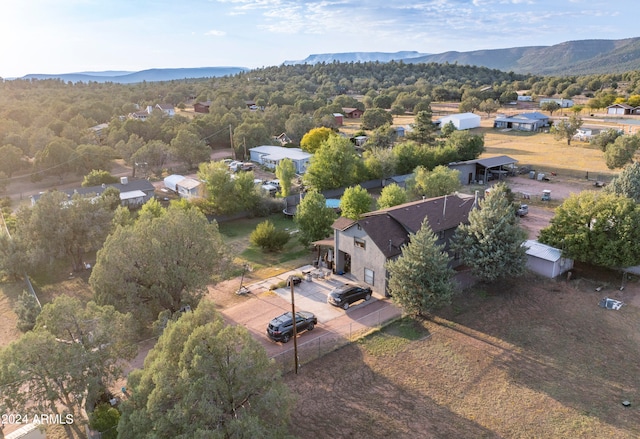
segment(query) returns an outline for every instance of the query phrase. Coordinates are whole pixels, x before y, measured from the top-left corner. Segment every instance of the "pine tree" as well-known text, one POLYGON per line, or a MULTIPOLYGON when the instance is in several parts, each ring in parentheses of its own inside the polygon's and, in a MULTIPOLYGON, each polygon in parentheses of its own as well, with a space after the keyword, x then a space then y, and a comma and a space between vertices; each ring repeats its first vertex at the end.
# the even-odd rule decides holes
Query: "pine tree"
POLYGON ((425 217, 420 230, 410 238, 410 242, 402 248, 402 255, 395 260, 387 262, 387 269, 389 273, 389 290, 395 302, 402 306, 407 313, 411 314, 424 315, 437 308, 449 303, 454 292, 454 286, 451 280, 454 272, 448 265, 449 257, 441 245, 437 244, 437 238, 431 229, 425 217))
POLYGON ((494 186, 488 195, 480 203, 479 209, 472 210, 469 215, 469 224, 460 225, 456 231, 456 235, 452 244, 452 249, 459 252, 462 260, 465 264, 471 267, 474 274, 484 281, 491 282, 501 278, 519 276, 524 274, 526 262, 526 249, 521 245, 526 239, 526 233, 520 228, 515 211, 515 206, 509 198, 509 189, 505 184, 501 183, 494 186))

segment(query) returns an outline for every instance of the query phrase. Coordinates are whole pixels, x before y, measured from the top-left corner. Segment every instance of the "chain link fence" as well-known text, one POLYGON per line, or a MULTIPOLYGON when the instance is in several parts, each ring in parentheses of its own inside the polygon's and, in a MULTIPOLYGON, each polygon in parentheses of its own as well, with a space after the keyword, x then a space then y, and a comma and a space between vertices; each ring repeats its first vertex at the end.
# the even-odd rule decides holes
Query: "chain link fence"
MULTIPOLYGON (((302 343, 298 343, 298 361, 299 367, 331 352, 362 337, 373 330, 381 327, 385 324, 401 316, 401 311, 395 307, 387 306, 340 327, 333 328, 328 332, 312 340, 302 343)), ((283 374, 294 371, 295 367, 294 350, 293 345, 291 348, 272 357, 277 365, 281 368, 283 374)))

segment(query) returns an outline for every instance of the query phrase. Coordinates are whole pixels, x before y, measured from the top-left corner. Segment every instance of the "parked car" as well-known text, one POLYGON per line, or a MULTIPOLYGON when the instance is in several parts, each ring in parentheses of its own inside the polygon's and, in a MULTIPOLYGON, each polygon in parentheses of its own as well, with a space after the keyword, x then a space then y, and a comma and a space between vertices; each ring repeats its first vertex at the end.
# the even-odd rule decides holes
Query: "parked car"
MULTIPOLYGON (((287 312, 275 318, 268 324, 267 331, 268 337, 274 341, 278 342, 287 343, 293 335, 293 331, 292 312, 287 312)), ((313 313, 304 311, 296 311, 296 332, 299 333, 305 330, 312 331, 317 323, 317 318, 313 313)))
POLYGON ((519 208, 517 209, 516 214, 520 217, 526 216, 528 213, 528 205, 526 204, 521 204, 519 208))
POLYGON ((327 301, 334 306, 341 307, 346 310, 348 309, 351 304, 357 301, 362 300, 368 301, 371 297, 372 291, 370 287, 364 287, 353 284, 346 284, 337 288, 336 288, 329 293, 327 301))

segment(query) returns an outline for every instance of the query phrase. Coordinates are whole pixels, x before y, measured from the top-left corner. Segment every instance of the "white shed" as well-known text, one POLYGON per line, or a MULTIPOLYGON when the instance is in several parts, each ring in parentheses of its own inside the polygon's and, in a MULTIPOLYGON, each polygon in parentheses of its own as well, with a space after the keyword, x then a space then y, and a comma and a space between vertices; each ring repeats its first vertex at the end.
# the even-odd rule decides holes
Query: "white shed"
POLYGON ((164 185, 169 189, 175 192, 178 192, 177 184, 181 181, 185 179, 185 177, 181 175, 173 174, 164 178, 164 185))
POLYGON ((573 268, 573 259, 563 258, 559 249, 541 243, 536 240, 528 240, 522 245, 526 248, 527 260, 526 267, 530 270, 536 273, 549 278, 554 278, 563 273, 573 268))
POLYGON ((451 121, 457 130, 463 130, 475 128, 479 127, 481 122, 481 117, 473 113, 461 113, 457 114, 454 114, 440 118, 438 122, 441 129, 445 125, 451 121))
POLYGON ((308 166, 309 161, 313 154, 308 153, 299 148, 288 148, 269 145, 263 145, 248 149, 250 150, 251 161, 252 161, 272 169, 275 169, 279 162, 286 158, 290 159, 294 164, 297 174, 303 174, 308 166))

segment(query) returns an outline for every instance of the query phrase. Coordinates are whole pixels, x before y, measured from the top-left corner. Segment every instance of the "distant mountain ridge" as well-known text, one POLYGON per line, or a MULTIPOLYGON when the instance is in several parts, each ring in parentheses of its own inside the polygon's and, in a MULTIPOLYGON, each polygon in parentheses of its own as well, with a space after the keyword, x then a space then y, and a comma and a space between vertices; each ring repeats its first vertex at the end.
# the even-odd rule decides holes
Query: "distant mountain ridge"
POLYGON ((93 72, 66 73, 64 74, 29 74, 19 79, 60 79, 66 82, 108 82, 124 84, 138 83, 146 81, 149 82, 179 80, 193 78, 201 78, 227 76, 248 71, 249 69, 242 67, 202 67, 198 68, 183 68, 149 69, 135 72, 117 71, 93 72))
POLYGON ((444 63, 479 66, 509 72, 543 75, 578 75, 616 73, 633 70, 640 70, 640 37, 616 40, 586 40, 570 41, 551 46, 534 46, 480 50, 464 52, 453 51, 436 54, 411 55, 418 52, 407 51, 391 53, 377 52, 356 52, 332 54, 314 54, 301 61, 285 61, 284 65, 295 64, 313 64, 322 62, 329 63, 336 61, 343 62, 358 62, 377 61, 381 62, 400 61, 407 63, 444 63))
MULTIPOLYGON (((533 46, 480 50, 464 52, 453 51, 436 54, 427 54, 416 51, 378 52, 356 52, 313 54, 301 61, 284 61, 282 65, 330 63, 337 62, 345 63, 358 62, 382 62, 401 61, 405 63, 427 63, 472 65, 516 73, 540 75, 579 75, 617 73, 634 70, 640 70, 640 37, 615 40, 586 40, 570 41, 551 46, 533 46)), ((121 71, 83 72, 59 74, 29 74, 19 79, 49 79, 56 78, 71 82, 109 82, 125 84, 133 83, 205 78, 233 75, 251 70, 244 67, 201 67, 199 68, 161 68, 144 70, 136 72, 121 71)))
POLYGON ((454 63, 480 66, 518 73, 525 73, 543 75, 575 75, 616 73, 640 69, 640 38, 630 38, 618 40, 583 40, 566 42, 551 46, 536 46, 463 52, 451 52, 408 59, 403 62, 422 63, 454 63))
POLYGON ((412 51, 401 51, 397 52, 350 52, 340 53, 312 54, 303 60, 295 61, 284 61, 283 65, 308 64, 313 65, 319 63, 326 62, 324 63, 341 62, 347 63, 354 62, 383 62, 398 61, 406 59, 428 56, 429 54, 412 51))

